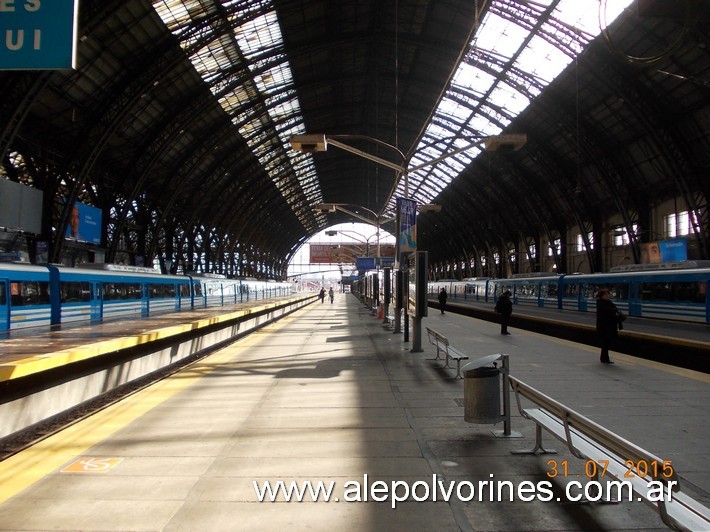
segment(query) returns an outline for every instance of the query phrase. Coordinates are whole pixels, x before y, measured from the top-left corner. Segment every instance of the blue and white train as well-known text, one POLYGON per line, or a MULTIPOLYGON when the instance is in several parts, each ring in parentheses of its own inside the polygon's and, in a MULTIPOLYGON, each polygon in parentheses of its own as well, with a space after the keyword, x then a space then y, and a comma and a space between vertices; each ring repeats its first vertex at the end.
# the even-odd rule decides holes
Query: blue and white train
POLYGON ((452 301, 458 298, 476 301, 494 303, 502 292, 511 290, 514 304, 522 306, 546 307, 567 310, 596 312, 596 294, 600 288, 608 288, 611 292, 613 301, 621 311, 630 316, 702 323, 710 323, 710 268, 704 261, 684 261, 677 263, 668 263, 651 269, 651 265, 627 266, 608 273, 559 275, 547 273, 519 275, 506 279, 472 278, 461 281, 444 280, 430 283, 430 298, 444 286, 452 301))
POLYGON ((245 301, 288 295, 295 291, 292 283, 259 281, 250 279, 230 279, 214 275, 162 275, 151 269, 113 265, 88 265, 82 269, 50 265, 46 266, 12 263, 0 263, 0 332, 36 326, 56 325, 86 320, 98 320, 122 316, 146 316, 161 312, 171 312, 239 303, 245 301))

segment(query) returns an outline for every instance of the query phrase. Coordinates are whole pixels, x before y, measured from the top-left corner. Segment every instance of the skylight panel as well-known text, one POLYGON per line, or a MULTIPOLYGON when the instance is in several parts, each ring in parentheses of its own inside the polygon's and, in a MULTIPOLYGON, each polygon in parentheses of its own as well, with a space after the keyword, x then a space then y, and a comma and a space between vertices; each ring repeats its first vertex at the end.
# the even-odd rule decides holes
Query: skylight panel
POLYGON ((453 85, 459 87, 472 91, 479 95, 485 94, 491 86, 495 83, 496 79, 493 75, 485 71, 474 65, 463 63, 459 67, 453 79, 453 85))
MULTIPOLYGON (((500 126, 492 122, 491 118, 485 114, 481 113, 476 115, 471 118, 470 124, 480 135, 487 136, 499 134, 501 130, 500 126)), ((486 111, 490 108, 482 109, 482 111, 486 111)))
POLYGON ((170 31, 174 33, 181 28, 187 27, 192 19, 188 13, 196 7, 199 8, 199 0, 164 0, 166 1, 154 4, 155 9, 170 31))
POLYGON ((465 121, 470 114, 471 110, 468 108, 449 98, 445 98, 441 103, 439 110, 442 115, 449 117, 459 124, 465 121))
POLYGON ((244 54, 249 59, 253 59, 255 55, 274 48, 282 43, 282 38, 276 14, 275 12, 271 11, 239 26, 235 32, 235 35, 240 48, 244 54))
POLYGON ((510 116, 516 116, 526 108, 529 104, 529 100, 521 93, 506 83, 499 83, 489 96, 488 102, 493 105, 505 110, 510 116))
POLYGON ((542 38, 538 36, 534 36, 531 40, 529 45, 522 51, 514 66, 522 71, 526 71, 532 76, 539 80, 542 84, 546 85, 553 81, 559 74, 573 59, 569 55, 542 38))
POLYGON ((494 51, 498 54, 509 58, 513 56, 520 48, 525 40, 528 36, 528 31, 511 21, 502 18, 496 14, 491 12, 484 18, 484 22, 474 38, 475 46, 482 49, 494 51))

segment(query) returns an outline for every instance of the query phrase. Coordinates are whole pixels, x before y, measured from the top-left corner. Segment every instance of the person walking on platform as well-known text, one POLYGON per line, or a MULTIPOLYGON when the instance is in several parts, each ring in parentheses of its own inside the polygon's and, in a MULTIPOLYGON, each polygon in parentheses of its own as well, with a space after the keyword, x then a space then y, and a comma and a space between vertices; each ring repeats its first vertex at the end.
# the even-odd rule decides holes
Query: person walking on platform
POLYGON ((510 335, 507 328, 513 310, 512 303, 510 299, 511 293, 508 289, 498 298, 495 307, 495 312, 501 315, 501 335, 510 335))
POLYGON ((321 303, 324 303, 326 292, 325 288, 324 287, 320 290, 318 298, 319 297, 321 301, 321 303))
POLYGON ((447 300, 447 293, 444 287, 442 287, 438 295, 438 302, 439 300, 441 314, 444 314, 447 300))
POLYGON ((329 295, 330 303, 333 304, 334 300, 334 291, 332 287, 331 286, 328 293, 329 295))
POLYGON ((597 292, 596 328, 601 347, 600 358, 600 362, 604 364, 614 364, 609 357, 609 350, 613 341, 618 335, 618 328, 621 321, 625 318, 611 300, 611 295, 609 289, 603 288, 597 292))

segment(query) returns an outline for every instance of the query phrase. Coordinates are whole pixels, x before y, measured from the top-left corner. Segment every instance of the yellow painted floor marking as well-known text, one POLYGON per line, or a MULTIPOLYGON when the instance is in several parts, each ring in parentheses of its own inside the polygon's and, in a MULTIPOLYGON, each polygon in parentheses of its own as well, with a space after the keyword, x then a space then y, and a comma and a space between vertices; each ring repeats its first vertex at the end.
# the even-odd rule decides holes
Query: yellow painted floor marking
POLYGON ((125 459, 123 458, 108 458, 86 457, 75 461, 59 471, 62 473, 105 473, 113 469, 125 459))
POLYGON ((19 493, 44 477, 54 472, 68 462, 85 453, 89 449, 180 392, 221 365, 230 362, 242 351, 256 345, 267 337, 263 332, 272 332, 284 327, 310 307, 306 306, 272 324, 252 333, 210 356, 172 376, 136 393, 88 418, 77 423, 17 454, 10 457, 0 463, 0 504, 19 493))

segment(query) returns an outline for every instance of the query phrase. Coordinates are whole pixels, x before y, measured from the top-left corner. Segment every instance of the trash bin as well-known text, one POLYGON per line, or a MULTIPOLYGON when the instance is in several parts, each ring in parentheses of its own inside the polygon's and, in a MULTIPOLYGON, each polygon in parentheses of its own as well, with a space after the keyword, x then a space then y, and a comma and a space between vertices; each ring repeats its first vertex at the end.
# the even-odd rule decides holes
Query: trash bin
POLYGON ((491 365, 500 359, 500 355, 490 355, 466 364, 462 369, 464 376, 464 418, 466 422, 482 424, 496 424, 505 418, 501 414, 500 399, 501 395, 500 384, 500 369, 491 365))

